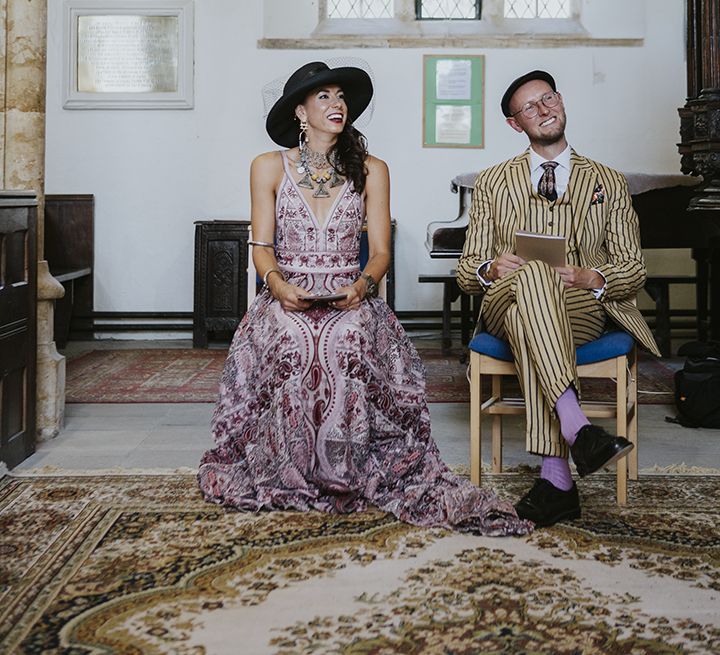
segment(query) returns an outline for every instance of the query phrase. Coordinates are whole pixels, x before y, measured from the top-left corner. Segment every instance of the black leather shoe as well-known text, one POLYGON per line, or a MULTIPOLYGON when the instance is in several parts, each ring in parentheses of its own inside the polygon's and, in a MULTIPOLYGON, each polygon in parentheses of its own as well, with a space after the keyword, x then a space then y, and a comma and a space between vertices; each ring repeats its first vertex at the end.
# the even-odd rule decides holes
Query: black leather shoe
POLYGON ((579 431, 575 441, 570 450, 571 455, 580 476, 584 477, 616 461, 630 452, 633 448, 633 444, 623 437, 613 436, 599 426, 589 424, 582 427, 579 431))
POLYGON ((581 511, 577 487, 574 482, 571 489, 567 491, 560 490, 547 480, 538 479, 530 491, 514 506, 520 519, 526 519, 535 523, 536 527, 548 527, 560 521, 580 518, 581 511))

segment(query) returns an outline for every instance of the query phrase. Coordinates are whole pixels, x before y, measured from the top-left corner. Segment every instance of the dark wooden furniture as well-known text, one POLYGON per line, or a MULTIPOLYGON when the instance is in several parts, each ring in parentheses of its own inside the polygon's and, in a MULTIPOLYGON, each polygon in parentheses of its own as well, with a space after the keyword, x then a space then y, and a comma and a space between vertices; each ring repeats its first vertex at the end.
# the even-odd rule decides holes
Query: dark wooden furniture
POLYGON ((710 251, 707 246, 709 224, 700 220, 699 214, 687 214, 687 208, 697 190, 697 186, 670 186, 632 195, 633 206, 638 215, 640 223, 641 244, 644 249, 663 248, 690 248, 697 272, 694 276, 674 276, 654 275, 648 276, 644 289, 655 302, 655 314, 654 333, 663 356, 671 356, 671 318, 674 313, 670 306, 669 295, 669 286, 675 284, 695 284, 696 320, 694 321, 699 339, 706 339, 710 325, 710 312, 708 304, 710 251))
POLYGON ((680 122, 680 141, 678 148, 681 155, 681 172, 704 176, 704 183, 694 194, 687 207, 686 220, 702 226, 706 229, 704 244, 708 251, 710 282, 710 339, 720 340, 720 46, 720 3, 716 0, 686 0, 687 16, 686 25, 687 103, 679 110, 680 122))
POLYGON ((215 333, 229 339, 228 333, 232 333, 247 310, 248 280, 248 241, 250 229, 250 221, 224 220, 195 221, 194 311, 193 316, 193 347, 204 348, 208 346, 208 335, 215 333))
POLYGON ((37 277, 36 228, 37 198, 33 192, 0 191, 0 459, 11 469, 35 451, 36 422, 36 352, 37 348, 36 325, 37 277))
POLYGON ((695 325, 697 325, 698 337, 702 340, 707 330, 703 327, 707 322, 707 296, 703 297, 702 292, 703 286, 707 291, 707 284, 697 276, 683 275, 676 276, 648 276, 644 286, 645 290, 655 303, 655 312, 654 335, 662 356, 667 357, 672 355, 671 340, 671 319, 672 311, 670 307, 670 285, 692 285, 696 287, 697 304, 695 325))
POLYGON ((459 296, 461 304, 461 343, 464 347, 469 343, 474 324, 477 319, 479 307, 479 296, 472 297, 472 308, 471 304, 471 297, 461 291, 457 283, 455 271, 451 270, 448 274, 419 274, 418 283, 438 283, 443 285, 442 316, 442 353, 446 355, 450 353, 452 342, 451 326, 452 316, 452 304, 459 296))
POLYGON ((44 252, 51 274, 65 287, 65 296, 55 302, 54 336, 57 346, 63 349, 71 333, 92 333, 94 302, 94 198, 93 194, 64 195, 47 195, 45 199, 44 240, 44 252))

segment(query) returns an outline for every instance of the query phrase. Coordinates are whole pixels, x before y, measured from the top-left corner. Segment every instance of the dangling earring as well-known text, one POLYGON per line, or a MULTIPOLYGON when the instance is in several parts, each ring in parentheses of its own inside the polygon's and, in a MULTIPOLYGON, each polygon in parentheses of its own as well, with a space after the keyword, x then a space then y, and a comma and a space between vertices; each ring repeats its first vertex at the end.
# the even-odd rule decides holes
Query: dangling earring
POLYGON ((299 157, 297 165, 297 173, 303 176, 298 182, 298 186, 304 188, 313 189, 309 165, 307 165, 307 145, 308 141, 307 136, 307 129, 308 125, 305 119, 300 119, 298 145, 299 151, 299 157))
POLYGON ((299 139, 298 144, 300 151, 304 148, 308 140, 307 137, 307 132, 308 124, 305 119, 301 119, 299 127, 299 139))

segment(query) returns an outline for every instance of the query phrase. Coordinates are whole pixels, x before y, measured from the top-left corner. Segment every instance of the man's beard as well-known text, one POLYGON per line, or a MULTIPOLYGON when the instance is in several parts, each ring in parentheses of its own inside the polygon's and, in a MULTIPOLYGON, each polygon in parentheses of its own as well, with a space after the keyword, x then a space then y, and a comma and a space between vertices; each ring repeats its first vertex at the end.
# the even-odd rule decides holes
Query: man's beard
POLYGON ((560 124, 558 132, 554 134, 540 135, 534 137, 533 141, 539 145, 545 147, 553 145, 565 138, 566 117, 564 113, 560 116, 558 116, 558 121, 560 124))

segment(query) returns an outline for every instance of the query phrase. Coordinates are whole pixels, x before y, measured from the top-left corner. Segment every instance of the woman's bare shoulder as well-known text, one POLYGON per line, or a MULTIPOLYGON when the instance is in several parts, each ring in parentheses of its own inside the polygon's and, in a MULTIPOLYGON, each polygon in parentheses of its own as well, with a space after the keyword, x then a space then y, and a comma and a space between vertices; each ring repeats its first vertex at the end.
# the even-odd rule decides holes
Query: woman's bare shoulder
POLYGON ((272 151, 258 155, 253 161, 251 167, 251 184, 268 185, 268 188, 275 188, 279 185, 283 175, 283 168, 282 155, 281 151, 272 151))
POLYGON ((383 160, 376 157, 372 155, 368 155, 365 161, 368 171, 368 175, 388 175, 388 168, 387 164, 383 160))
POLYGON ((252 163, 252 168, 266 172, 275 169, 282 169, 282 155, 280 151, 269 151, 261 154, 255 157, 252 163))

